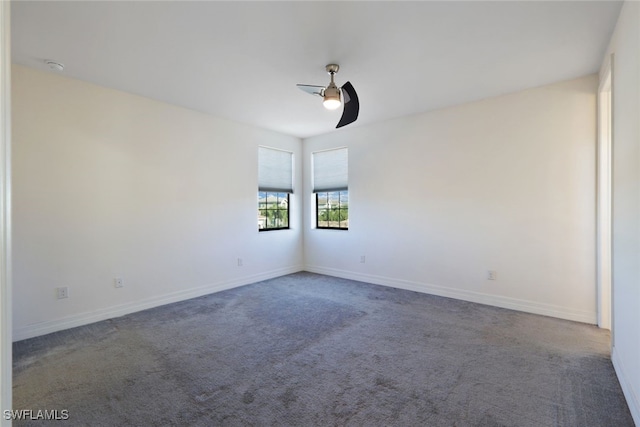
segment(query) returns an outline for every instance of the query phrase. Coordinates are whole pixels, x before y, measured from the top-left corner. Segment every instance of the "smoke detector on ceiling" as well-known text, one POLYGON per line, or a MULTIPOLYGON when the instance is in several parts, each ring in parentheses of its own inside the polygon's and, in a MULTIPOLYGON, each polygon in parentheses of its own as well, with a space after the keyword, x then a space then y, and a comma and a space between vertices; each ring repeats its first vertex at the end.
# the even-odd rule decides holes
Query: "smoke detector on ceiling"
POLYGON ((55 71, 62 72, 64 69, 64 64, 51 60, 45 60, 45 62, 50 69, 55 71))

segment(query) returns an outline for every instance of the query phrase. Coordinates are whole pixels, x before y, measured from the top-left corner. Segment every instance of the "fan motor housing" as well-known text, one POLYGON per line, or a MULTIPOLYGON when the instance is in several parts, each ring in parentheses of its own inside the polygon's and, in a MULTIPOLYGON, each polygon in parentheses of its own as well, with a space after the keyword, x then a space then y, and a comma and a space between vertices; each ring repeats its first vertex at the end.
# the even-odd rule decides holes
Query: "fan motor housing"
POLYGON ((340 99, 340 91, 338 87, 334 84, 332 83, 325 89, 323 94, 325 98, 335 98, 340 99))

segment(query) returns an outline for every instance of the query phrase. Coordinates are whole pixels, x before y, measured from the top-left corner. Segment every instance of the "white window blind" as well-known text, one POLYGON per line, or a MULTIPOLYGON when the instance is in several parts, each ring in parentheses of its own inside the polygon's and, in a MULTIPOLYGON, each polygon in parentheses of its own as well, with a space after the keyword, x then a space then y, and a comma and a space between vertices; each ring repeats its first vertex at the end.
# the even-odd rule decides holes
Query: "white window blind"
POLYGON ((313 162, 313 192, 344 191, 348 189, 348 153, 347 148, 334 149, 318 152, 312 154, 313 162))
POLYGON ((293 153, 281 150, 264 147, 259 147, 258 156, 258 171, 259 191, 280 192, 293 193, 293 153))

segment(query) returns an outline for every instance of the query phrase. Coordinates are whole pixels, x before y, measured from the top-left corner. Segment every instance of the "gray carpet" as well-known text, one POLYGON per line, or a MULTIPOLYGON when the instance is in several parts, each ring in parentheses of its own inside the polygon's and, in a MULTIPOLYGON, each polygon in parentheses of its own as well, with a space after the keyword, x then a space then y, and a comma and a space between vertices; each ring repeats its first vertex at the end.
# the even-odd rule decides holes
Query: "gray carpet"
MULTIPOLYGON (((78 328, 14 343, 14 409, 68 409, 67 425, 108 426, 336 426, 634 426, 608 355, 609 333, 593 326, 309 273, 298 273, 78 328)), ((32 426, 48 423, 34 420, 32 426)))

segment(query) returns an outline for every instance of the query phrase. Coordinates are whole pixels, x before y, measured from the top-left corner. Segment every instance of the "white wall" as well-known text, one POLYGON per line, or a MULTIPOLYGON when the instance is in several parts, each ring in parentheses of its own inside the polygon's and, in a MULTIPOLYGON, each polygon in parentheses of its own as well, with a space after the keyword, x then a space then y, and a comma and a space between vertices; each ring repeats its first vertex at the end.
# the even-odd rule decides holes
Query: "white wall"
POLYGON ((300 139, 212 117, 208 115, 24 67, 13 66, 13 98, 14 282, 14 341, 154 306, 303 269, 300 194, 294 194, 291 205, 291 231, 257 232, 257 145, 265 145, 293 151, 297 166, 295 188, 301 189, 300 139), (69 299, 56 300, 55 287, 69 287, 69 299), (114 277, 123 277, 125 288, 115 289, 114 277), (243 258, 243 267, 238 267, 237 258, 243 258))
POLYGON ((582 78, 451 108, 341 131, 303 140, 305 171, 310 170, 309 160, 311 152, 346 145, 349 150, 350 229, 346 232, 313 229, 313 198, 310 179, 305 179, 304 222, 304 244, 306 269, 313 271, 591 323, 596 323, 595 254, 595 134, 597 75, 582 78), (486 280, 487 270, 497 270, 497 281, 486 280), (360 263, 360 255, 366 255, 366 263, 360 263))
POLYGON ((614 343, 612 359, 636 424, 640 426, 640 3, 628 0, 623 6, 607 55, 614 54, 612 79, 613 115, 613 248, 613 333, 614 343))

